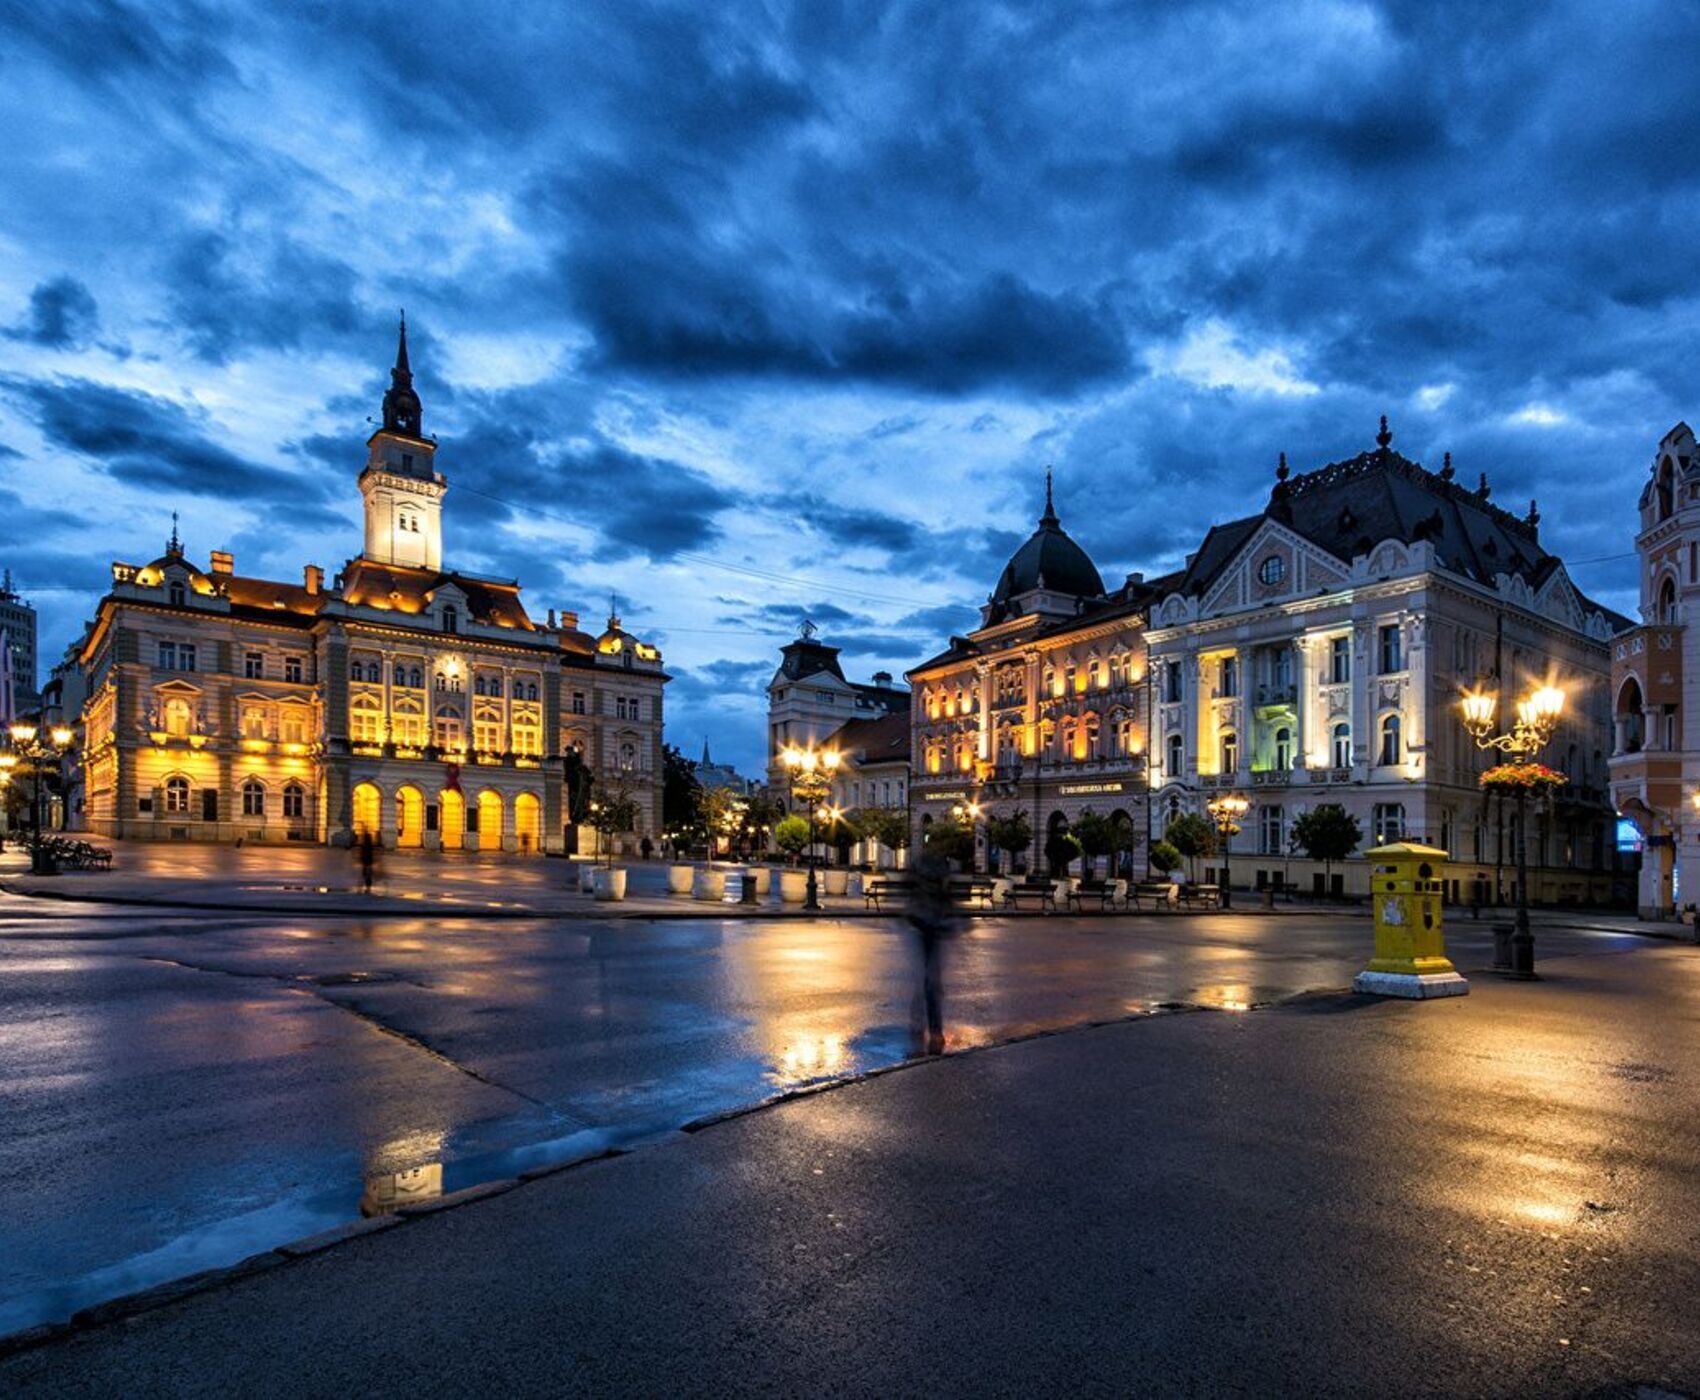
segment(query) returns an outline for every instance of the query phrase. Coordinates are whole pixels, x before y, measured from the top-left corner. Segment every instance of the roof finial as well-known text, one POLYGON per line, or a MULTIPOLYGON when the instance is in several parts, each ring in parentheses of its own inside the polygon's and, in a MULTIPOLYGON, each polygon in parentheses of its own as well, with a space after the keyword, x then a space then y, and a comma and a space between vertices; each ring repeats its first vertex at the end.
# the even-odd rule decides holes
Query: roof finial
POLYGON ((1479 476, 1479 485, 1476 493, 1481 500, 1486 501, 1491 497, 1491 490, 1486 472, 1482 471, 1479 476))
POLYGON ((1535 498, 1531 498, 1528 513, 1526 517, 1526 521, 1531 527, 1538 526, 1541 518, 1537 502, 1535 498))
POLYGON ((818 629, 811 619, 805 617, 799 627, 799 639, 805 642, 812 642, 818 634, 818 629))
POLYGON ((1276 474, 1279 481, 1285 482, 1289 475, 1289 469, 1285 452, 1283 451, 1279 453, 1276 474))
POLYGON ((179 534, 178 525, 179 519, 178 512, 173 511, 171 516, 172 522, 171 534, 168 540, 166 552, 172 556, 181 556, 183 552, 179 534))
POLYGON ((1392 440, 1392 433, 1389 427, 1387 417, 1384 413, 1380 418, 1380 427, 1376 439, 1379 447, 1384 450, 1388 448, 1392 440))
POLYGON ((1453 480, 1455 473, 1452 463, 1452 454, 1448 450, 1443 457, 1443 465, 1439 475, 1442 480, 1449 482, 1453 480))
POLYGON ((405 310, 403 307, 400 311, 399 334, 397 358, 395 369, 410 374, 406 332, 405 310))
POLYGON ((1046 492, 1045 509, 1040 521, 1040 525, 1055 525, 1059 523, 1054 509, 1053 498, 1053 476, 1052 467, 1047 463, 1046 472, 1046 492))

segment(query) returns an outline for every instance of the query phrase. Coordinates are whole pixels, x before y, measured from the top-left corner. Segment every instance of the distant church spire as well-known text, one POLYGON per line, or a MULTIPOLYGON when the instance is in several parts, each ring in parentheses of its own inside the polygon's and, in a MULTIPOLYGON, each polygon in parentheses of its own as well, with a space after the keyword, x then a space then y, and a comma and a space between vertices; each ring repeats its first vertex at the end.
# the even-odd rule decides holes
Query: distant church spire
POLYGON ((1053 498, 1053 475, 1052 468, 1047 464, 1046 471, 1046 487, 1045 510, 1039 521, 1041 526, 1055 526, 1060 523, 1054 509, 1053 498))
POLYGON ((391 373, 392 381, 383 398, 383 426, 385 430, 417 438, 422 436, 420 400, 413 387, 408 351, 405 316, 404 311, 401 315, 396 362, 391 373))
POLYGON ((703 770, 707 770, 712 766, 710 752, 709 742, 705 735, 703 746, 703 752, 700 766, 703 770))

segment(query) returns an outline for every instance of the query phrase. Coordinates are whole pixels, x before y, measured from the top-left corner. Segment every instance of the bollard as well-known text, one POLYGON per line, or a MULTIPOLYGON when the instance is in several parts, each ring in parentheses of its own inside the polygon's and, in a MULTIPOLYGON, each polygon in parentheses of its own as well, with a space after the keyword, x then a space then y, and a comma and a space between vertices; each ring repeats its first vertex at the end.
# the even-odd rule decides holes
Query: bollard
POLYGON ((1446 852, 1408 841, 1377 847, 1365 853, 1371 864, 1371 888, 1375 949, 1368 967, 1353 980, 1354 991, 1386 996, 1422 999, 1467 994, 1468 984, 1445 955, 1442 916, 1442 883, 1435 873, 1447 858, 1446 852))
POLYGON ((743 872, 740 904, 752 906, 757 905, 756 874, 754 867, 746 866, 743 872))

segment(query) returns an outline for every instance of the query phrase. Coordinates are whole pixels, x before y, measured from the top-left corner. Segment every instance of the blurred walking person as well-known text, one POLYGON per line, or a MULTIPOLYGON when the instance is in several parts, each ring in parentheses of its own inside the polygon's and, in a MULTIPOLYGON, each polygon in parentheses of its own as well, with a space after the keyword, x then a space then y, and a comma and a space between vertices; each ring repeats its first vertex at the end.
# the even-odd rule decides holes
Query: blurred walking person
POLYGON ((359 835, 357 846, 357 855, 360 868, 363 892, 371 895, 377 863, 377 845, 372 832, 368 829, 362 829, 359 835))
POLYGON ((914 888, 905 917, 914 933, 921 974, 921 985, 912 1012, 912 1032, 917 1052, 932 1055, 942 1054, 945 1042, 943 966, 943 945, 956 934, 958 915, 951 898, 948 862, 938 857, 924 857, 916 864, 914 888))

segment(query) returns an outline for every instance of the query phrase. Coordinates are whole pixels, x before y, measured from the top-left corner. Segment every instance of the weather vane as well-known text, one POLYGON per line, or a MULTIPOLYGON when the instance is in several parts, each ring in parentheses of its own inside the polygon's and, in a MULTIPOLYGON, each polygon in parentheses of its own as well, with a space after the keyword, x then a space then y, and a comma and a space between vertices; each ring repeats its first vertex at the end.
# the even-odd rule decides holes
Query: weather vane
POLYGON ((800 638, 805 641, 813 641, 818 634, 818 628, 809 618, 805 617, 802 622, 799 631, 800 638))

